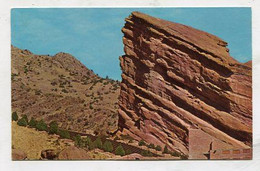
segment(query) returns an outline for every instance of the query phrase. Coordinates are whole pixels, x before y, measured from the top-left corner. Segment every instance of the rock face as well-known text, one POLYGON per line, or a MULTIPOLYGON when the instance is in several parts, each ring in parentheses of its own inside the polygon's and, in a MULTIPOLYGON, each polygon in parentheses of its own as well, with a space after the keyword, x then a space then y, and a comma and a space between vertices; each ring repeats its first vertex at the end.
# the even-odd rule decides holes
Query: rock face
MULTIPOLYGON (((207 135, 215 147, 220 149, 231 148, 247 148, 252 145, 252 76, 251 61, 244 64, 238 62, 229 55, 229 49, 226 48, 227 43, 215 36, 205 32, 183 25, 156 18, 137 12, 133 12, 127 19, 122 31, 124 35, 123 39, 125 55, 119 58, 122 71, 122 79, 119 106, 119 129, 123 134, 127 134, 138 140, 142 139, 149 143, 162 146, 166 145, 171 150, 180 152, 188 155, 190 146, 200 145, 200 141, 190 141, 190 133, 194 137, 207 135)), ((205 149, 209 150, 210 144, 206 145, 205 149)), ((205 152, 203 150, 197 149, 200 153, 205 152)))

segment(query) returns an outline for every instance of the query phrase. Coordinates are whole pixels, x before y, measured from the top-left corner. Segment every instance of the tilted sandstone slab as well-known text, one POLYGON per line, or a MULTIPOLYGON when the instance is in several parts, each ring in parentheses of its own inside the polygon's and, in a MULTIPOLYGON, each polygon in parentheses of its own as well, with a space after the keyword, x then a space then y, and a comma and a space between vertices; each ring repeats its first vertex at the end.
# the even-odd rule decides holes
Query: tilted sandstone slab
POLYGON ((171 22, 156 18, 137 12, 133 12, 127 19, 122 31, 124 35, 123 39, 125 55, 119 58, 122 71, 122 79, 120 96, 119 123, 119 129, 123 134, 127 134, 138 140, 142 139, 149 143, 162 146, 166 145, 169 149, 178 151, 184 154, 189 154, 189 146, 193 146, 201 143, 196 141, 190 142, 189 138, 190 130, 199 129, 193 137, 199 136, 198 133, 202 131, 201 136, 206 135, 211 138, 218 148, 248 148, 252 142, 252 91, 251 62, 244 64, 238 62, 229 55, 229 49, 226 48, 227 43, 215 36, 205 32, 184 25, 171 22))

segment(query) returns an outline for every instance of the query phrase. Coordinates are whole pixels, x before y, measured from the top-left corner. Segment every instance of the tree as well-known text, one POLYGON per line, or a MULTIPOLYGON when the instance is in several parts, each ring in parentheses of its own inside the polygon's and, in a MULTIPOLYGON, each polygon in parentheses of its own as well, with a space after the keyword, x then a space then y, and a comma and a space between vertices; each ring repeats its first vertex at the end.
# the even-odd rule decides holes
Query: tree
POLYGON ((132 153, 132 152, 130 149, 126 149, 125 154, 128 155, 132 153))
POLYGON ((148 146, 148 148, 155 148, 154 144, 150 143, 148 146))
POLYGON ((116 148, 115 153, 117 155, 124 156, 125 155, 125 151, 121 145, 120 145, 116 148))
POLYGON ((156 151, 161 151, 162 150, 161 146, 157 145, 155 148, 156 151))
POLYGON ((144 140, 142 140, 137 144, 140 146, 144 146, 146 143, 145 144, 144 140))
POLYGON ((47 125, 43 120, 39 120, 41 121, 37 122, 36 127, 37 130, 42 131, 47 131, 47 125))
POLYGON ((22 117, 23 118, 25 119, 26 123, 28 123, 28 119, 27 115, 23 114, 22 117))
POLYGON ((169 151, 166 145, 165 146, 163 152, 164 153, 169 153, 169 151))
POLYGON ((64 138, 69 139, 70 137, 70 135, 68 131, 66 130, 61 130, 59 128, 57 132, 59 136, 60 135, 61 138, 64 138))
POLYGON ((49 133, 52 134, 57 134, 58 130, 58 125, 56 121, 52 121, 49 125, 49 133))
POLYGON ((37 124, 37 121, 32 117, 29 123, 28 123, 30 127, 35 128, 37 124))
POLYGON ((26 128, 27 124, 26 119, 24 118, 22 118, 18 120, 17 124, 20 126, 25 126, 26 128))
POLYGON ((144 151, 141 151, 141 155, 147 157, 152 157, 153 155, 150 151, 146 150, 142 150, 144 151))
POLYGON ((83 147, 83 142, 80 135, 76 135, 74 138, 75 146, 79 147, 83 147))
POLYGON ((12 119, 13 121, 17 121, 18 119, 18 117, 17 112, 13 112, 12 115, 12 119))
POLYGON ((95 147, 96 148, 102 149, 102 142, 100 137, 99 137, 93 142, 95 147))
POLYGON ((113 146, 111 142, 109 141, 105 141, 103 145, 103 150, 107 152, 112 152, 113 150, 113 146))

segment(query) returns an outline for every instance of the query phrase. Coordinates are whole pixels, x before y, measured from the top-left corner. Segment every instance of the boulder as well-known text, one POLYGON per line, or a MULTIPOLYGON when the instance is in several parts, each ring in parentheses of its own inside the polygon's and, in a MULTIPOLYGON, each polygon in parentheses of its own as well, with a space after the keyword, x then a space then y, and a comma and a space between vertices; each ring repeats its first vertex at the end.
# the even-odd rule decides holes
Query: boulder
POLYGON ((86 150, 78 148, 74 146, 69 146, 71 147, 68 147, 60 152, 58 158, 60 160, 85 160, 90 159, 90 156, 88 155, 86 150))

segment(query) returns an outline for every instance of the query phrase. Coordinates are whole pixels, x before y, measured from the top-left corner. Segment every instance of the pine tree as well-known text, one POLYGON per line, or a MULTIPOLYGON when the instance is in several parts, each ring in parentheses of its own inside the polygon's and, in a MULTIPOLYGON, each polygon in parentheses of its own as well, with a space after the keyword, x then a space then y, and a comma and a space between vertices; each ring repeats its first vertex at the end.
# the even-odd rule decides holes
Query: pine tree
POLYGON ((58 125, 56 121, 52 121, 49 125, 49 133, 52 134, 57 134, 58 130, 58 125))
POLYGON ((35 128, 37 124, 37 121, 32 117, 29 123, 28 123, 30 127, 35 128))
POLYGON ((125 155, 125 151, 121 145, 120 145, 116 148, 115 153, 117 155, 124 156, 125 155))
POLYGON ((112 152, 113 150, 113 146, 111 142, 109 141, 105 141, 104 145, 103 146, 103 150, 107 152, 112 152))
POLYGON ((13 112, 12 115, 12 119, 13 121, 17 121, 18 119, 18 117, 17 112, 13 112))

